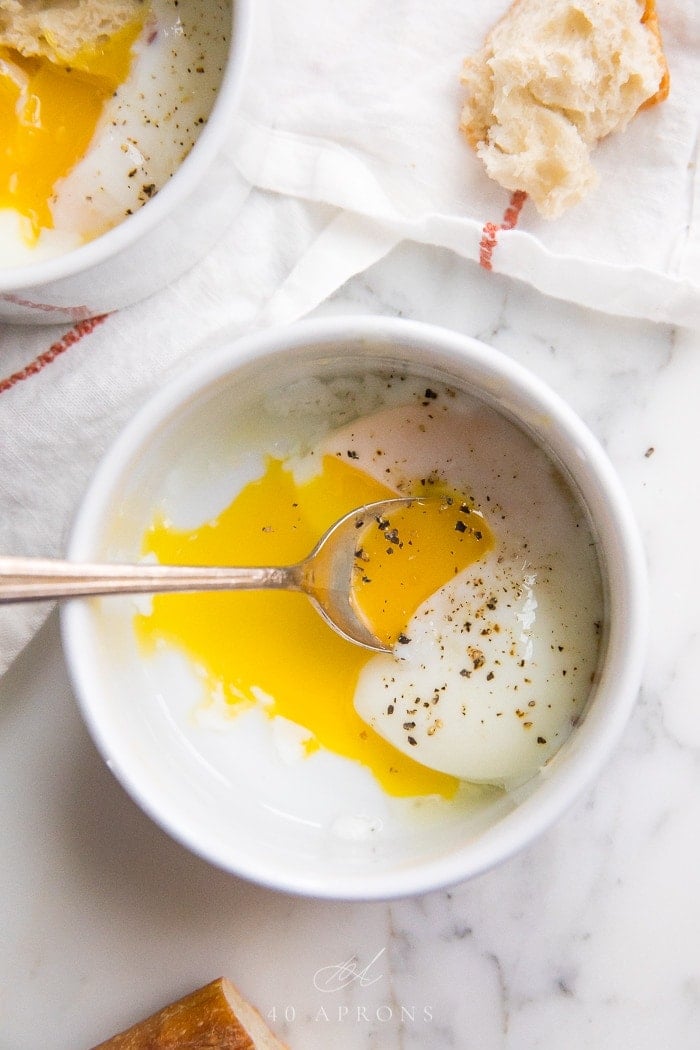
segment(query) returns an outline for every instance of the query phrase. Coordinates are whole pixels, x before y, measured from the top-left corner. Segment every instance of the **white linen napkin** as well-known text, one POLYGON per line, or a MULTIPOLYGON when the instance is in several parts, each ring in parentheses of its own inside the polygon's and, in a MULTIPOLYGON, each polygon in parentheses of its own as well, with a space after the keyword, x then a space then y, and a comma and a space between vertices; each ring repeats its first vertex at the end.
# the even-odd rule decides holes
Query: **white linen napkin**
POLYGON ((487 178, 477 157, 457 130, 464 91, 458 82, 463 58, 479 49, 487 30, 507 8, 511 0, 352 0, 296 0, 258 0, 255 76, 249 83, 237 124, 236 156, 241 170, 252 183, 274 191, 338 205, 401 237, 441 245, 477 261, 490 262, 493 269, 531 283, 543 292, 604 311, 682 324, 700 322, 700 222, 696 205, 700 184, 696 162, 699 124, 700 8, 696 0, 656 0, 671 77, 670 99, 639 114, 627 130, 602 142, 593 158, 601 176, 599 188, 558 220, 544 220, 527 201, 514 229, 500 229, 511 195, 487 178))

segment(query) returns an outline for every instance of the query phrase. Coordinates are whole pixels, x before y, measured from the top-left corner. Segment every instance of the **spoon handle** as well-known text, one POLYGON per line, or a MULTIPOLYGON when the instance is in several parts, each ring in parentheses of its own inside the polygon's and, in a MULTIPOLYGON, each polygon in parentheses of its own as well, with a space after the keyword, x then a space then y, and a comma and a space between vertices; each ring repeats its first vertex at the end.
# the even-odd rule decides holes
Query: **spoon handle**
POLYGON ((0 557, 0 604, 27 601, 36 601, 85 596, 215 590, 243 590, 268 588, 298 590, 299 585, 294 567, 271 567, 167 566, 156 564, 120 564, 108 565, 75 563, 53 559, 15 557, 0 557))

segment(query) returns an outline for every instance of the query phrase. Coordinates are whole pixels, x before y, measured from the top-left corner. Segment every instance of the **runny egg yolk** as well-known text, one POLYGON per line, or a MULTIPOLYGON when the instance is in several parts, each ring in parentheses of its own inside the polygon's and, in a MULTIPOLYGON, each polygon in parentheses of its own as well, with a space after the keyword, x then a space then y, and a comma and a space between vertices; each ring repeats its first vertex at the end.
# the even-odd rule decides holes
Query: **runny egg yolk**
POLYGON ((84 156, 94 135, 106 101, 127 78, 131 66, 133 46, 142 28, 142 20, 138 18, 98 45, 85 47, 62 65, 43 57, 25 57, 12 48, 0 45, 0 208, 14 209, 25 221, 27 243, 35 243, 42 229, 54 228, 51 206, 58 181, 68 174, 84 156))
POLYGON ((357 571, 353 582, 352 599, 355 609, 383 643, 393 647, 399 641, 405 641, 404 631, 415 610, 451 578, 484 555, 493 546, 493 537, 485 521, 468 500, 450 495, 425 499, 393 511, 369 524, 359 535, 356 555, 357 571))
MULTIPOLYGON (((307 753, 322 748, 367 766, 389 795, 401 797, 437 794, 449 798, 457 791, 458 779, 426 768, 381 739, 355 712, 353 699, 360 670, 374 654, 341 638, 323 621, 304 594, 275 591, 156 595, 149 613, 136 614, 136 634, 147 652, 164 642, 185 651, 202 674, 208 691, 221 693, 234 712, 259 702, 261 693, 270 700, 261 706, 270 717, 281 716, 305 728, 309 734, 307 753)), ((282 460, 270 458, 264 476, 246 485, 217 519, 191 530, 177 530, 161 519, 155 520, 144 538, 144 553, 166 564, 288 565, 305 558, 323 532, 340 517, 361 505, 393 496, 397 493, 342 459, 324 455, 321 471, 311 479, 299 483, 282 460)), ((493 540, 481 516, 473 512, 480 523, 478 539, 470 528, 454 527, 468 515, 468 508, 458 503, 449 517, 430 511, 418 521, 400 518, 387 529, 380 527, 364 530, 357 562, 361 577, 372 566, 372 584, 360 582, 356 588, 357 603, 370 624, 390 636, 398 635, 423 599, 486 552, 493 540), (421 549, 429 551, 419 570, 419 565, 421 549)))

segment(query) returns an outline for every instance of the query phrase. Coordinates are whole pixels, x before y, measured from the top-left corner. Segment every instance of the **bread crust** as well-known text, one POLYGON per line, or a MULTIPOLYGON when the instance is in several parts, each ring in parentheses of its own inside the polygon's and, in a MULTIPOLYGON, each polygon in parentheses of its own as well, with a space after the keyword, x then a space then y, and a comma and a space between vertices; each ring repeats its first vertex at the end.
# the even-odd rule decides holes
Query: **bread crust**
POLYGON ((287 1050, 266 1027, 260 1015, 241 995, 232 983, 224 978, 219 978, 162 1009, 155 1014, 93 1048, 93 1050, 287 1050))
POLYGON ((656 0, 644 0, 644 11, 640 20, 656 38, 663 66, 663 73, 658 90, 643 103, 641 108, 648 108, 663 101, 668 97, 670 89, 670 73, 667 59, 664 51, 663 44, 656 6, 656 0))

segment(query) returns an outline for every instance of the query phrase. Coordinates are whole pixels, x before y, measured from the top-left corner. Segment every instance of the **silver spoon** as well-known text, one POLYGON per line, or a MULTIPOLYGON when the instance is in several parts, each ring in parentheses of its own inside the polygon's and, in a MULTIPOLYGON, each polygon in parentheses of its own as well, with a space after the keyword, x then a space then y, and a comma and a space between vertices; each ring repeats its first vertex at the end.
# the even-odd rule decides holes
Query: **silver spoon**
POLYGON ((362 620, 352 605, 352 576, 362 527, 376 521, 383 522, 393 510, 425 504, 426 500, 414 497, 389 499, 365 505, 348 513, 328 529, 308 556, 294 565, 283 567, 170 566, 155 564, 84 564, 51 559, 15 557, 0 557, 0 604, 102 595, 196 591, 279 589, 305 593, 328 624, 344 638, 368 649, 381 652, 391 651, 362 620))

